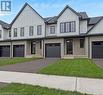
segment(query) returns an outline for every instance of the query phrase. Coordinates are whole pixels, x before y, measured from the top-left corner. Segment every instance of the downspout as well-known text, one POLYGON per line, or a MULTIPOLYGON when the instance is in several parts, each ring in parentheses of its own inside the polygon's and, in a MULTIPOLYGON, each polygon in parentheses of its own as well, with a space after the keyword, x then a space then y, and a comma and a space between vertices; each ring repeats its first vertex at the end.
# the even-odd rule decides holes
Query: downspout
POLYGON ((43 41, 43 58, 45 58, 44 51, 44 38, 43 41))
POLYGON ((13 53, 12 55, 13 51, 12 46, 12 41, 10 41, 11 45, 10 49, 11 47, 10 52, 10 57, 12 60, 13 56, 13 53))
POLYGON ((79 36, 80 34, 80 17, 79 19, 79 36))
POLYGON ((46 21, 45 24, 45 35, 43 41, 43 58, 45 58, 45 48, 44 41, 46 37, 46 21))
POLYGON ((88 56, 90 59, 90 37, 88 37, 88 56))

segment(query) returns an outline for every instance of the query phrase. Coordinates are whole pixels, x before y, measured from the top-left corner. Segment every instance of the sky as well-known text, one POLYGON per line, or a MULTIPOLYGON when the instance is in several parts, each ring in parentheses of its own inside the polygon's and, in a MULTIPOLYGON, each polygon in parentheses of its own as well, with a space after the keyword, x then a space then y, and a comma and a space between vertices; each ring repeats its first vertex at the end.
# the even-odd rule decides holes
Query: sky
POLYGON ((103 16, 103 0, 9 0, 7 1, 11 1, 11 12, 0 12, 0 20, 2 20, 8 23, 11 23, 12 21, 23 6, 26 2, 32 6, 42 17, 46 17, 55 16, 59 14, 63 9, 66 5, 68 5, 78 12, 85 12, 83 11, 87 12, 88 16, 92 17, 97 16, 103 16))

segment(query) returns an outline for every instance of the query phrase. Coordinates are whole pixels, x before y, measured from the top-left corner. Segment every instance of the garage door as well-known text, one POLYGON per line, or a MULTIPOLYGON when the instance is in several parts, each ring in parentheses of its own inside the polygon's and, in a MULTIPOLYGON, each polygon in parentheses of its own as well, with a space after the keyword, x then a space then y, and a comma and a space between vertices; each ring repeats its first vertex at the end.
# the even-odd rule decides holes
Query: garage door
POLYGON ((98 41, 100 42, 92 42, 92 58, 103 58, 103 41, 98 41))
POLYGON ((57 58, 55 57, 60 58, 61 56, 61 52, 60 43, 56 43, 54 44, 46 44, 45 47, 45 57, 46 57, 57 58))
POLYGON ((10 46, 0 46, 0 57, 10 57, 10 46))
POLYGON ((24 45, 14 45, 13 48, 13 56, 16 57, 24 57, 24 45))

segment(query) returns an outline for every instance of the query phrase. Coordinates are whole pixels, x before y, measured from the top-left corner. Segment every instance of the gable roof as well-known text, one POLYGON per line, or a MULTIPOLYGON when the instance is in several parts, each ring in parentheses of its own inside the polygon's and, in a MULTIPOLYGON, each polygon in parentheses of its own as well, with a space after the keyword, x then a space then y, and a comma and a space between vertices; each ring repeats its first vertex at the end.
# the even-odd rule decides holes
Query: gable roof
POLYGON ((57 17, 59 16, 54 16, 52 17, 44 18, 45 22, 49 24, 53 24, 57 22, 57 17))
POLYGON ((64 9, 60 12, 57 19, 63 14, 66 9, 69 9, 73 12, 78 16, 80 16, 75 10, 70 7, 71 6, 66 5, 64 9))
POLYGON ((87 19, 88 17, 87 13, 85 12, 78 12, 78 13, 82 18, 83 19, 87 19))
POLYGON ((29 6, 33 11, 37 13, 37 15, 38 15, 44 20, 42 16, 37 12, 27 3, 26 2, 19 12, 11 23, 11 25, 15 22, 18 17, 22 12, 25 8, 27 6, 29 6))
POLYGON ((94 27, 96 27, 99 22, 103 19, 103 16, 99 17, 96 17, 90 18, 89 25, 94 25, 91 29, 87 31, 87 35, 94 27))
MULTIPOLYGON (((57 22, 58 16, 52 16, 54 17, 50 17, 44 18, 44 21, 49 24, 52 24, 57 22)), ((87 19, 88 18, 88 14, 87 16, 86 12, 78 12, 78 15, 80 15, 82 19, 87 19)))
POLYGON ((0 20, 0 25, 5 29, 10 29, 11 27, 11 25, 5 22, 0 20))

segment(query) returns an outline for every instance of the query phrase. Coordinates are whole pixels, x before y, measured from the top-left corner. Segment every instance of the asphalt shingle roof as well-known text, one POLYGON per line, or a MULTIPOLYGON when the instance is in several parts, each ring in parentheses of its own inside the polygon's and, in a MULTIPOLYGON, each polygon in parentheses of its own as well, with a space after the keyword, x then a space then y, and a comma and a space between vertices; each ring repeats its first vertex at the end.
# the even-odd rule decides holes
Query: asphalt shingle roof
POLYGON ((89 25, 93 25, 97 23, 99 22, 97 21, 100 21, 103 17, 101 16, 99 17, 91 17, 89 21, 89 25))
MULTIPOLYGON (((50 17, 44 18, 44 21, 49 24, 56 23, 57 21, 58 16, 52 16, 54 17, 50 17)), ((82 18, 83 19, 87 19, 88 18, 88 14, 87 16, 86 12, 78 12, 78 16, 79 14, 82 18)))
POLYGON ((8 29, 12 26, 11 25, 5 22, 0 20, 0 26, 1 24, 3 28, 8 29))
POLYGON ((82 18, 83 19, 89 18, 88 17, 88 16, 86 12, 78 12, 79 14, 82 18))

